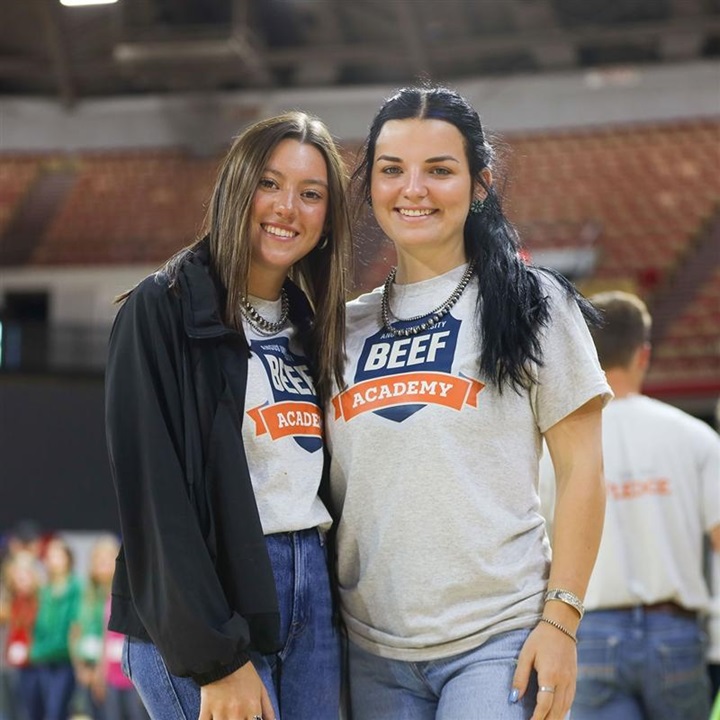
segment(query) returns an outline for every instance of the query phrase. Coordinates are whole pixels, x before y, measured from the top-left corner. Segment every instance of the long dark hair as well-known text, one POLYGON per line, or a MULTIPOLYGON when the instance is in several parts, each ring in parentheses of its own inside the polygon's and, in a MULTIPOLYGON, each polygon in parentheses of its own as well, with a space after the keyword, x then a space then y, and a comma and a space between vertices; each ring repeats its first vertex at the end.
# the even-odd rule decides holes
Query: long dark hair
POLYGON ((445 87, 409 87, 402 89, 385 101, 373 119, 368 136, 362 149, 358 166, 353 174, 353 181, 358 187, 358 200, 363 201, 370 199, 371 177, 377 139, 384 124, 390 120, 415 119, 433 119, 445 121, 457 128, 463 138, 471 176, 487 193, 482 212, 468 215, 464 228, 464 244, 467 260, 474 263, 479 283, 478 309, 481 343, 479 362, 480 371, 501 391, 508 384, 518 391, 529 386, 528 362, 542 364, 541 328, 549 322, 549 303, 539 274, 546 273, 552 276, 577 303, 586 320, 594 324, 599 321, 599 314, 568 280, 554 270, 530 266, 521 258, 518 234, 503 212, 501 200, 493 185, 488 185, 482 177, 483 169, 492 167, 494 151, 487 139, 478 112, 457 92, 445 87))

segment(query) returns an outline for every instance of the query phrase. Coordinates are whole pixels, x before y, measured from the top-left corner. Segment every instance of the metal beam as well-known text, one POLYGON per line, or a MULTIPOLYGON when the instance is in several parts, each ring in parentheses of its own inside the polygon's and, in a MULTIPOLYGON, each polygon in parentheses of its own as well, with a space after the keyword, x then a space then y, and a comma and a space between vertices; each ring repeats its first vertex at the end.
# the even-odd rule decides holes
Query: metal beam
POLYGON ((484 37, 481 43, 474 39, 459 41, 451 46, 440 46, 432 52, 435 59, 466 61, 506 51, 532 50, 548 43, 570 43, 575 46, 583 44, 610 45, 620 42, 650 40, 655 40, 670 34, 677 35, 693 34, 699 32, 706 34, 720 30, 720 16, 705 15, 700 17, 677 20, 670 24, 661 21, 643 22, 614 27, 583 26, 567 31, 563 29, 550 29, 545 32, 525 31, 503 35, 484 37))
POLYGON ((362 23, 366 26, 373 27, 386 27, 394 31, 394 26, 395 14, 392 10, 392 5, 394 0, 387 2, 387 0, 365 0, 362 2, 349 2, 343 5, 343 12, 350 21, 354 23, 362 23), (350 18, 354 15, 354 20, 350 18))
POLYGON ((273 78, 264 54, 265 49, 259 38, 251 29, 251 20, 249 8, 249 0, 232 0, 232 39, 235 44, 237 53, 245 67, 249 71, 252 84, 263 86, 269 86, 273 84, 273 78))
POLYGON ((113 49, 113 60, 122 65, 136 65, 160 63, 167 65, 175 65, 232 63, 243 69, 245 82, 252 86, 268 87, 274 85, 274 79, 262 44, 250 26, 249 0, 233 0, 232 9, 232 21, 229 36, 217 38, 204 36, 199 30, 194 37, 188 37, 188 28, 183 29, 183 34, 177 33, 173 39, 133 41, 129 40, 117 43, 113 49))
MULTIPOLYGON (((670 61, 684 60, 693 58, 699 55, 705 39, 705 33, 699 31, 695 33, 678 34, 674 33, 671 26, 667 34, 661 41, 660 48, 663 58, 670 61)), ((696 18, 703 15, 702 0, 670 0, 670 8, 676 18, 696 18)))
POLYGON ((430 7, 435 14, 434 19, 440 21, 443 27, 449 30, 449 36, 452 37, 467 35, 470 29, 468 22, 468 4, 466 0, 445 0, 441 3, 434 2, 430 7))
POLYGON ((61 27, 62 19, 60 5, 54 0, 35 0, 35 6, 40 14, 44 28, 53 63, 53 70, 58 90, 62 103, 67 107, 71 107, 76 99, 76 92, 71 69, 70 57, 64 34, 61 27))
MULTIPOLYGON (((467 62, 504 52, 533 51, 544 46, 568 43, 575 47, 581 44, 610 45, 618 42, 660 39, 669 35, 705 34, 720 31, 720 16, 707 16, 678 20, 670 26, 666 23, 654 21, 615 27, 581 27, 568 31, 558 28, 539 33, 535 30, 525 30, 515 33, 483 37, 481 42, 474 38, 460 39, 452 43, 437 44, 431 53, 435 62, 467 62)), ((346 63, 369 66, 384 66, 390 63, 413 70, 415 66, 402 47, 390 48, 386 45, 377 43, 314 45, 306 47, 292 47, 268 51, 264 57, 269 68, 284 68, 307 62, 346 63)), ((203 61, 224 60, 238 56, 240 51, 232 39, 215 40, 180 40, 157 43, 121 43, 115 47, 114 57, 122 63, 137 63, 162 61, 180 63, 190 60, 203 61)))
MULTIPOLYGON (((312 22, 304 30, 302 40, 306 45, 325 44, 330 37, 335 42, 341 44, 346 40, 341 21, 342 6, 338 0, 317 0, 302 7, 304 13, 312 13, 312 22)), ((331 85, 337 82, 341 68, 340 64, 325 60, 301 63, 294 69, 293 80, 296 85, 331 85)))
POLYGON ((703 14, 703 4, 702 0, 670 0, 670 6, 674 15, 678 17, 683 17, 698 16, 703 14))
POLYGON ((393 4, 395 11, 398 25, 411 65, 418 76, 430 75, 432 70, 432 64, 427 48, 427 42, 423 37, 421 27, 417 20, 418 10, 422 11, 422 4, 417 0, 395 0, 393 4))
MULTIPOLYGON (((531 31, 543 37, 547 31, 557 32, 559 28, 555 9, 549 0, 507 0, 507 6, 511 13, 516 26, 521 31, 531 31)), ((532 47, 531 52, 538 66, 544 69, 553 69, 576 66, 576 51, 575 46, 568 38, 562 41, 556 40, 532 47)))
MULTIPOLYGON (((125 64, 154 62, 183 63, 190 61, 222 61, 236 57, 238 53, 236 46, 232 39, 227 38, 219 40, 181 40, 157 42, 126 42, 117 44, 113 53, 116 60, 125 64)), ((366 65, 375 65, 390 62, 406 65, 409 60, 401 48, 390 51, 384 46, 373 44, 359 44, 284 48, 268 52, 267 57, 268 66, 274 68, 283 68, 307 62, 352 63, 366 65)))

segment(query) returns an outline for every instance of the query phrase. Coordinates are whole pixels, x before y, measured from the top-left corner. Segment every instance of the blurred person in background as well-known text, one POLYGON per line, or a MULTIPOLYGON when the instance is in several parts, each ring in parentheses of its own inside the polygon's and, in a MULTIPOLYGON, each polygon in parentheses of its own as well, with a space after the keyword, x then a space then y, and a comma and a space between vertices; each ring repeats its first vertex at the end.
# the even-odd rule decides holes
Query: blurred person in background
MULTIPOLYGON (((711 592, 711 600, 708 618, 708 634, 709 638, 708 655, 708 665, 711 687, 711 696, 716 703, 717 712, 720 719, 720 554, 713 546, 711 541, 706 546, 706 562, 711 592)), ((716 431, 720 434, 720 397, 716 404, 714 421, 716 431)))
POLYGON ((37 566, 37 557, 24 549, 8 557, 2 569, 2 590, 0 594, 0 626, 4 627, 3 660, 2 664, 4 688, 3 718, 10 720, 17 720, 25 717, 19 695, 19 669, 28 666, 33 630, 37 613, 38 601, 38 592, 42 578, 37 566))
POLYGON ((43 538, 40 526, 33 520, 26 519, 18 522, 13 529, 9 532, 7 540, 7 556, 11 557, 16 554, 22 552, 28 553, 34 557, 37 561, 39 566, 41 565, 40 556, 43 546, 43 538))
MULTIPOLYGON (((104 633, 102 657, 99 667, 99 671, 94 678, 93 692, 95 697, 103 706, 104 720, 148 720, 148 714, 135 687, 122 670, 122 658, 125 636, 106 628, 104 633)), ((110 598, 108 598, 105 611, 105 621, 109 620, 110 612, 110 598)))
MULTIPOLYGON (((711 706, 702 615, 710 609, 710 593, 703 573, 705 536, 709 536, 715 555, 720 551, 720 438, 708 425, 676 408, 640 394, 650 360, 651 317, 643 301, 633 294, 616 291, 598 294, 589 299, 604 313, 605 325, 591 330, 602 365, 615 396, 603 414, 603 446, 607 492, 607 504, 603 537, 585 601, 587 611, 578 635, 578 684, 572 720, 706 720, 711 706)), ((550 467, 545 465, 541 484, 552 484, 550 467)))
POLYGON ((72 705, 73 714, 93 717, 96 720, 102 720, 104 715, 102 705, 97 696, 96 689, 100 681, 99 675, 103 673, 102 660, 106 618, 105 609, 109 599, 116 558, 119 550, 119 541, 113 535, 105 535, 98 538, 91 548, 88 574, 83 590, 78 617, 71 629, 71 653, 77 685, 72 705))
POLYGON ((710 590, 711 594, 710 604, 708 610, 707 628, 708 636, 708 647, 707 658, 710 681, 710 693, 711 701, 715 702, 720 711, 720 553, 710 543, 706 548, 710 590))
POLYGON ((123 542, 114 577, 110 629, 128 635, 123 661, 153 720, 255 718, 293 720, 338 720, 340 675, 339 635, 333 625, 326 538, 332 519, 322 498, 325 462, 321 409, 333 381, 341 377, 344 335, 344 267, 350 240, 343 163, 327 128, 317 118, 294 112, 254 123, 237 138, 224 159, 210 200, 204 238, 181 252, 127 295, 112 329, 106 376, 106 419, 110 462, 118 499, 123 542))
POLYGON ((594 310, 561 275, 526 265, 491 178, 493 153, 477 112, 457 92, 444 88, 405 88, 386 101, 374 118, 356 177, 380 227, 395 246, 398 261, 384 285, 348 304, 347 374, 326 415, 333 495, 342 514, 338 529, 339 589, 350 641, 350 695, 355 720, 529 720, 559 720, 567 715, 574 693, 576 661, 575 632, 582 615, 582 599, 600 538, 604 502, 599 414, 610 393, 598 363, 584 316, 595 318, 594 310), (538 459, 544 435, 557 465, 559 496, 556 521, 560 537, 552 563, 537 492, 538 459))
POLYGON ((70 658, 70 628, 77 618, 80 604, 81 585, 73 571, 73 555, 67 543, 59 537, 54 537, 47 543, 44 553, 44 562, 48 579, 39 590, 37 614, 32 635, 29 656, 29 664, 20 669, 19 685, 28 720, 66 720, 75 684, 74 673, 70 658))
MULTIPOLYGON (((6 621, 0 621, 0 647, 3 653, 9 646, 8 637, 12 627, 12 621, 9 617, 13 591, 6 583, 7 577, 5 569, 12 561, 15 556, 24 555, 26 559, 31 558, 35 566, 34 574, 44 579, 44 568, 39 557, 42 545, 42 534, 39 526, 35 521, 26 519, 20 521, 5 534, 0 543, 0 617, 5 617, 6 621)), ((17 683, 18 679, 17 666, 6 656, 7 662, 0 662, 0 720, 15 720, 21 711, 17 701, 17 683)), ((14 642, 15 654, 19 658, 18 651, 26 645, 25 641, 14 642)))

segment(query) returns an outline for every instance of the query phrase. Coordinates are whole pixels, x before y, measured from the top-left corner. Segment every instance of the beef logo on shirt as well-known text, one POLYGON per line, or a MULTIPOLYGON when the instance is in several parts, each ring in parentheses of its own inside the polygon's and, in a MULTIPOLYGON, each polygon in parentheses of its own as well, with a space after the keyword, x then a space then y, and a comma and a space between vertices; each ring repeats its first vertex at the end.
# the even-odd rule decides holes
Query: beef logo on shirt
POLYGON ((268 433, 273 441, 291 436, 301 447, 309 452, 314 452, 322 447, 322 417, 314 387, 305 358, 290 351, 288 338, 280 337, 261 341, 255 340, 250 341, 251 349, 260 359, 267 373, 274 400, 248 410, 247 413, 254 422, 257 436, 268 433))
POLYGON ((335 419, 351 420, 361 414, 369 412, 400 423, 430 404, 440 405, 458 410, 467 405, 477 407, 477 396, 485 385, 474 379, 452 375, 451 371, 461 322, 449 315, 430 330, 407 337, 396 337, 383 329, 368 338, 365 342, 358 363, 353 385, 332 399, 335 419))

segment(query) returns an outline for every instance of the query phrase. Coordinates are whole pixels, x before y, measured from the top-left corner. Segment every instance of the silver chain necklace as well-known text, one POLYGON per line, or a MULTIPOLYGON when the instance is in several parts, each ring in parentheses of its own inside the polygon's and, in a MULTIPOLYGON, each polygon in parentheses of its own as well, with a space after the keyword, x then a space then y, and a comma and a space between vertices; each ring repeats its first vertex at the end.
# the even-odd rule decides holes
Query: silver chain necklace
POLYGON ((475 263, 471 262, 451 295, 440 305, 430 312, 408 318, 399 318, 391 313, 389 299, 390 289, 395 280, 397 268, 393 268, 388 275, 383 286, 381 302, 381 311, 383 327, 395 337, 406 337, 418 334, 435 326, 451 309, 458 301, 473 275, 475 263), (397 328, 393 326, 393 322, 413 322, 424 318, 429 318, 418 325, 406 328, 397 328))
POLYGON ((245 296, 241 296, 241 312, 251 326, 260 334, 269 336, 278 333, 286 325, 289 314, 289 299, 285 288, 281 288, 281 314, 279 319, 275 322, 271 322, 261 315, 245 296))

